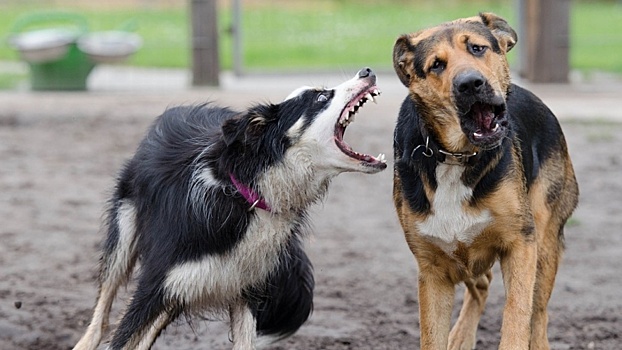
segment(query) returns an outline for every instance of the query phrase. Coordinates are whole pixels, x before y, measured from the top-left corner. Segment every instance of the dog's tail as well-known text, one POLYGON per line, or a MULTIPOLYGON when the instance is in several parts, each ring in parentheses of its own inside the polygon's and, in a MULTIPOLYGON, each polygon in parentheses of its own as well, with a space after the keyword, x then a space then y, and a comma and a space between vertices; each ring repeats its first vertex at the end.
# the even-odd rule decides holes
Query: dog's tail
POLYGON ((74 350, 92 350, 96 349, 108 324, 111 307, 119 287, 128 281, 138 256, 137 251, 136 209, 132 201, 126 198, 123 192, 123 181, 120 181, 107 213, 107 236, 102 248, 102 255, 100 261, 99 286, 99 292, 91 321, 86 332, 74 348, 74 350))
POLYGON ((303 249, 302 244, 298 238, 293 238, 282 254, 279 266, 270 278, 266 287, 262 292, 251 297, 249 304, 257 321, 257 332, 262 342, 267 341, 271 342, 285 338, 295 333, 311 314, 313 307, 313 292, 315 284, 312 265, 303 249))

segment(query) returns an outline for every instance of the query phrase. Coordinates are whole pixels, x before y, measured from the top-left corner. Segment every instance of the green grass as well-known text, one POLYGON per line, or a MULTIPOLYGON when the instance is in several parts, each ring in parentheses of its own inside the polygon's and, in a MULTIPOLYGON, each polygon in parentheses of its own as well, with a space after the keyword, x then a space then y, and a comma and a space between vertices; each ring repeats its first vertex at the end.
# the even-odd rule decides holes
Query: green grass
POLYGON ((609 71, 618 73, 622 73, 622 2, 589 2, 574 2, 571 14, 571 46, 570 63, 573 68, 586 71, 595 70, 609 71))
POLYGON ((509 7, 498 2, 475 1, 463 2, 441 0, 437 1, 402 2, 396 1, 389 2, 317 1, 305 3, 311 5, 283 6, 275 8, 258 7, 244 13, 245 61, 250 67, 279 68, 307 67, 312 68, 330 68, 359 67, 363 65, 387 68, 392 68, 391 58, 393 44, 399 34, 410 32, 435 24, 460 17, 472 16, 483 10, 495 12, 512 20, 513 17, 509 7))
POLYGON ((12 89, 19 85, 19 84, 27 78, 24 74, 4 73, 0 73, 0 90, 3 90, 12 89))
MULTIPOLYGON (((262 1, 244 2, 243 25, 244 68, 255 71, 270 71, 303 69, 349 69, 367 65, 380 69, 391 69, 391 57, 392 45, 398 35, 456 18, 475 15, 478 11, 492 11, 504 17, 517 27, 514 2, 509 0, 489 0, 469 1, 447 0, 394 1, 315 0, 311 1, 262 1)), ((141 2, 118 9, 111 7, 91 8, 85 2, 77 9, 87 20, 91 31, 116 29, 128 21, 136 21, 138 34, 143 37, 144 44, 140 51, 127 62, 131 65, 161 67, 188 67, 190 62, 189 27, 186 1, 180 2, 178 7, 148 6, 141 2)), ((571 18, 571 67, 585 71, 600 70, 622 73, 622 5, 616 2, 574 1, 571 18)), ((41 0, 13 0, 4 3, 0 16, 0 37, 6 36, 17 18, 32 11, 46 9, 46 4, 50 4, 49 9, 60 9, 56 2, 41 0)), ((232 69, 231 38, 227 31, 231 21, 230 8, 221 8, 219 14, 221 64, 224 69, 232 69)), ((0 44, 0 60, 19 60, 17 54, 7 45, 0 44)), ((512 52, 509 60, 514 61, 516 53, 512 52)))

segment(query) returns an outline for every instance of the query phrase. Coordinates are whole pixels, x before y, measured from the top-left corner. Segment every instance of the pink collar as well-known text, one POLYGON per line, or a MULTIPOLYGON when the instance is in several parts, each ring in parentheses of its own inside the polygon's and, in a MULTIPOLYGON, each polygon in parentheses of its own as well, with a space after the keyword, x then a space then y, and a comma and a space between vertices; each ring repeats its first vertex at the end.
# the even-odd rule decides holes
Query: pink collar
POLYGON ((229 173, 230 179, 238 191, 247 201, 251 206, 249 209, 249 211, 255 208, 259 208, 269 212, 272 210, 262 197, 255 192, 250 188, 242 184, 236 179, 232 173, 229 173))

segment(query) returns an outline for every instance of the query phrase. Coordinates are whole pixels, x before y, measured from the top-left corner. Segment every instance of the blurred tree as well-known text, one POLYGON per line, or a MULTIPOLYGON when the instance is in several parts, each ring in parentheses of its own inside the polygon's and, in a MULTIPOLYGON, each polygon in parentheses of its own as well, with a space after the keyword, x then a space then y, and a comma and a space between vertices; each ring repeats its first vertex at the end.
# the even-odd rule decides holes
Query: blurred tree
POLYGON ((519 40, 523 42, 519 46, 519 72, 521 76, 533 82, 544 83, 564 83, 568 82, 569 66, 569 46, 570 40, 569 36, 570 0, 518 0, 519 16, 519 40))

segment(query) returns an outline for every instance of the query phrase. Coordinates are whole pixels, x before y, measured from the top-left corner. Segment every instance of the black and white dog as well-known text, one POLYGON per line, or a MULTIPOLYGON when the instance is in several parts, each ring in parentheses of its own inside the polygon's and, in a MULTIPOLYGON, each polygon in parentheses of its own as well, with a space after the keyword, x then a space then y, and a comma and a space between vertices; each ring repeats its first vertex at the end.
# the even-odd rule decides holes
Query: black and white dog
POLYGON ((243 112, 207 105, 171 108, 157 119, 131 159, 121 171, 107 216, 107 234, 101 259, 99 294, 90 325, 74 349, 84 350, 97 348, 107 325, 112 302, 119 287, 127 282, 137 262, 141 265, 136 290, 111 340, 110 349, 148 349, 166 326, 181 315, 230 313, 233 349, 254 349, 259 335, 272 340, 292 335, 311 314, 314 283, 311 264, 302 247, 301 239, 305 230, 309 206, 323 197, 332 178, 343 172, 375 173, 387 168, 383 153, 376 157, 355 152, 343 140, 344 131, 362 105, 379 94, 375 73, 365 67, 352 79, 332 89, 304 87, 296 90, 281 103, 257 105, 243 112))

